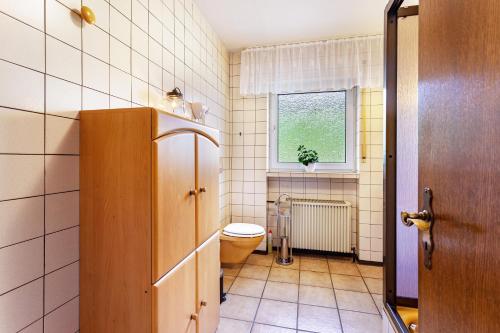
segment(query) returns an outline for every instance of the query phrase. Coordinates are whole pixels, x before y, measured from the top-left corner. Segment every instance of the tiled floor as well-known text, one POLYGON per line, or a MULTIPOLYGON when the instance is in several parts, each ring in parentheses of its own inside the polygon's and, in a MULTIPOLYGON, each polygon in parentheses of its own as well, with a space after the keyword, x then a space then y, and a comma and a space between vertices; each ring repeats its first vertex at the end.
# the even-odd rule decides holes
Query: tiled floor
POLYGON ((227 293, 227 301, 222 304, 220 324, 217 333, 287 333, 304 332, 339 333, 382 333, 382 267, 377 267, 354 264, 348 259, 306 255, 296 256, 294 264, 289 266, 280 266, 273 260, 273 256, 251 255, 245 264, 224 268, 224 288, 227 293))

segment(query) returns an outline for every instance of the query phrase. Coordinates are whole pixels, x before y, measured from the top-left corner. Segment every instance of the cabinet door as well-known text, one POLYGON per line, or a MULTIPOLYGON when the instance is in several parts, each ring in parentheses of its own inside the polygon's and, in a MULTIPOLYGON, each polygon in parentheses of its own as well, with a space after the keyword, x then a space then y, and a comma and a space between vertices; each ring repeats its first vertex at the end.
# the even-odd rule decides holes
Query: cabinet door
POLYGON ((213 233, 219 229, 219 149, 212 141, 201 135, 197 134, 197 159, 197 186, 198 190, 197 201, 197 221, 196 225, 197 231, 197 237, 196 241, 198 246, 208 239, 213 233))
POLYGON ((161 279, 153 286, 153 333, 196 333, 196 321, 197 315, 195 314, 196 306, 196 263, 195 254, 194 252, 161 279))
POLYGON ((195 195, 195 139, 195 133, 178 133, 159 138, 153 142, 153 249, 152 253, 153 261, 153 283, 173 267, 195 249, 195 195))
POLYGON ((198 327, 198 333, 215 333, 219 322, 220 302, 220 253, 219 232, 217 231, 210 239, 197 249, 197 282, 198 288, 197 307, 199 316, 198 327))

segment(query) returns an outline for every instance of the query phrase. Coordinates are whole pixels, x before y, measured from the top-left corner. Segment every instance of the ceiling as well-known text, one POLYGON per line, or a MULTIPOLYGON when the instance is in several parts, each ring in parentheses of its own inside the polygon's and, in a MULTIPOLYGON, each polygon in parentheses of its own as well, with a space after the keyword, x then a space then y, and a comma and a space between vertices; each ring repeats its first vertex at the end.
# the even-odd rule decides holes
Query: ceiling
POLYGON ((389 0, 229 0, 196 0, 202 12, 215 31, 229 50, 235 50, 247 47, 326 39, 333 37, 368 35, 383 33, 384 8, 389 0))

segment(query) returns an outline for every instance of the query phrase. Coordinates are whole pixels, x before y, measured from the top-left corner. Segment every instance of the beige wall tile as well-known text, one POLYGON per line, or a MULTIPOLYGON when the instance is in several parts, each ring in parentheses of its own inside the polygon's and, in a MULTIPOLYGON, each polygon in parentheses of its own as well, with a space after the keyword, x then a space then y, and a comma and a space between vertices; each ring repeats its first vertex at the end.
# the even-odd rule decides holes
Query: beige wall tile
POLYGON ((0 297, 0 332, 16 332, 25 327, 39 318, 41 318, 43 314, 43 279, 39 279, 12 291, 0 297))
POLYGON ((46 73, 81 85, 82 78, 81 71, 82 62, 81 59, 81 51, 54 38, 47 36, 46 44, 47 50, 46 49, 47 54, 46 73))
POLYGON ((44 30, 44 0, 28 0, 22 1, 0 0, 0 6, 2 9, 2 11, 40 30, 44 30))
POLYGON ((2 247, 36 237, 42 236, 44 232, 44 221, 43 217, 44 211, 44 201, 43 197, 34 197, 32 198, 20 199, 0 202, 0 216, 2 216, 2 221, 0 224, 0 247, 2 247))
POLYGON ((0 295, 37 278, 43 276, 43 266, 44 262, 43 255, 43 238, 39 238, 13 245, 0 249, 0 295))
POLYGON ((77 118, 82 106, 82 91, 81 86, 74 84, 70 82, 46 75, 46 113, 56 115, 72 118, 77 118))
POLYGON ((26 112, 12 109, 0 108, 0 153, 38 154, 43 154, 44 150, 44 118, 42 114, 30 112, 26 112))
MULTIPOLYGON (((81 19, 79 15, 55 0, 46 0, 46 32, 50 35, 58 39, 79 49, 81 49, 81 19)), ((79 5, 74 8, 78 9, 79 5)))
POLYGON ((39 319, 39 320, 32 324, 20 331, 20 333, 43 333, 43 319, 39 319))

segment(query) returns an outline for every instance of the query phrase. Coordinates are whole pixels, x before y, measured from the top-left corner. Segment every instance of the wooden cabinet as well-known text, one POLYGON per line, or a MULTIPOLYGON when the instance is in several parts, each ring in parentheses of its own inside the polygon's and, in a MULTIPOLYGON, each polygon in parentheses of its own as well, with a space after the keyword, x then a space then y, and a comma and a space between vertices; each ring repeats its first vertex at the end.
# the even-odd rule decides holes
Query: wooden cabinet
POLYGON ((199 247, 196 252, 197 256, 197 287, 198 293, 197 300, 197 304, 199 316, 198 333, 213 333, 217 328, 219 320, 220 286, 218 281, 220 273, 220 249, 219 234, 215 233, 212 237, 199 247))
POLYGON ((215 333, 219 318, 219 180, 219 134, 217 130, 152 108, 84 111, 81 115, 80 126, 80 328, 82 333, 106 333, 110 332, 131 333, 215 333))
POLYGON ((214 142, 204 136, 197 134, 196 137, 196 165, 196 173, 197 171, 196 180, 198 192, 197 201, 197 217, 196 244, 198 246, 209 238, 215 231, 219 229, 219 209, 218 205, 219 197, 219 160, 217 151, 218 149, 214 142))

